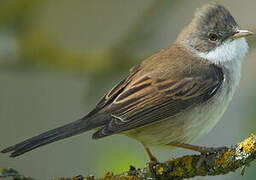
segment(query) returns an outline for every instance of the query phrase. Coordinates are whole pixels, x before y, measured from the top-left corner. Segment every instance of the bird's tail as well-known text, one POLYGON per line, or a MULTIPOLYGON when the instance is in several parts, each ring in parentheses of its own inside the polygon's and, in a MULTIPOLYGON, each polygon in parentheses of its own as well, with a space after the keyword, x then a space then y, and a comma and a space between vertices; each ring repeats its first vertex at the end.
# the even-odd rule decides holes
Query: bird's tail
POLYGON ((92 129, 97 127, 97 125, 88 120, 87 121, 87 117, 81 119, 65 125, 52 130, 50 130, 39 135, 33 137, 17 144, 9 147, 1 151, 3 153, 12 152, 10 156, 11 157, 16 157, 34 149, 39 147, 68 137, 73 136, 92 129))

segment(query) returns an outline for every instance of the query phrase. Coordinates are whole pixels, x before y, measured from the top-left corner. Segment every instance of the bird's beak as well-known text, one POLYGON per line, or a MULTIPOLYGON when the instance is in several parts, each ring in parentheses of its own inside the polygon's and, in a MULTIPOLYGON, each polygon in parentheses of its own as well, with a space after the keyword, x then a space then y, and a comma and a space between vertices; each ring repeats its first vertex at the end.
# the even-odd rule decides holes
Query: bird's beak
POLYGON ((249 36, 254 34, 253 33, 253 32, 246 30, 237 30, 234 34, 234 35, 230 37, 232 40, 241 38, 249 36))

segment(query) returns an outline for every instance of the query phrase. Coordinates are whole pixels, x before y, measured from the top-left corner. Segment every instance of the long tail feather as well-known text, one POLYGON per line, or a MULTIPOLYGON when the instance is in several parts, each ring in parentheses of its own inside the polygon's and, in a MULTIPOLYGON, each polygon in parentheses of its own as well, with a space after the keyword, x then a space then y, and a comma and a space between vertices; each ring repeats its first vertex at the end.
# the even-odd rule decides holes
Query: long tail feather
POLYGON ((16 157, 34 149, 39 147, 68 137, 73 136, 92 129, 95 128, 95 124, 90 123, 88 120, 84 118, 68 124, 57 128, 52 130, 50 130, 41 134, 26 140, 15 145, 8 147, 0 152, 5 153, 12 152, 10 156, 11 157, 16 157))

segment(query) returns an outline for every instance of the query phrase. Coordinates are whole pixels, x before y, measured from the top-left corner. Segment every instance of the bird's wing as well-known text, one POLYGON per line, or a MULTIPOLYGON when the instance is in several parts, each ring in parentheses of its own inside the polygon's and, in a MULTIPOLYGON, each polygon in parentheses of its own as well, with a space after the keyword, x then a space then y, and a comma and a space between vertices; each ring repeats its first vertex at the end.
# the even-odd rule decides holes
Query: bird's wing
POLYGON ((141 69, 142 68, 138 65, 139 66, 134 66, 134 67, 130 69, 130 74, 115 86, 100 100, 96 106, 87 116, 94 116, 95 114, 99 114, 98 112, 100 111, 113 102, 119 94, 121 94, 124 90, 132 81, 134 77, 141 69))
POLYGON ((221 86, 224 78, 221 69, 214 65, 210 64, 206 68, 202 68, 204 72, 198 73, 198 70, 196 66, 189 71, 197 71, 197 73, 190 73, 187 77, 177 76, 166 78, 159 78, 156 76, 152 77, 146 74, 135 80, 133 78, 139 70, 139 68, 135 71, 109 93, 103 99, 98 105, 99 109, 103 109, 103 112, 111 116, 110 120, 101 128, 93 134, 93 138, 96 139, 117 133, 144 126, 153 122, 173 116, 177 114, 201 103, 207 102, 212 97, 213 97, 221 86))

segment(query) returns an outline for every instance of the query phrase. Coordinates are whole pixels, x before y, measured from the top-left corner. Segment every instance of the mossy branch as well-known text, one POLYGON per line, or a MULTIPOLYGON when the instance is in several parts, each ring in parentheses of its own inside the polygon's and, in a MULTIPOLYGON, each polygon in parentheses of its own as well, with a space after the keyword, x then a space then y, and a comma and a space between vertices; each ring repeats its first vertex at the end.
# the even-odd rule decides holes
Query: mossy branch
MULTIPOLYGON (((135 167, 131 166, 129 170, 121 174, 115 175, 112 173, 106 173, 104 177, 100 178, 97 178, 93 176, 84 177, 82 176, 78 176, 71 178, 65 178, 51 179, 54 180, 94 180, 98 179, 105 180, 124 180, 155 179, 159 180, 172 179, 180 179, 191 178, 197 176, 208 176, 223 175, 236 170, 239 168, 242 168, 241 174, 244 174, 245 167, 249 166, 252 161, 256 159, 256 136, 252 134, 246 139, 228 148, 223 151, 218 150, 201 155, 189 155, 174 159, 171 159, 165 162, 161 163, 157 163, 153 165, 147 164, 145 168, 140 168, 136 169, 135 167)), ((8 169, 0 169, 0 178, 8 178, 12 177, 16 180, 32 180, 32 178, 27 178, 18 174, 16 171, 8 169)))

